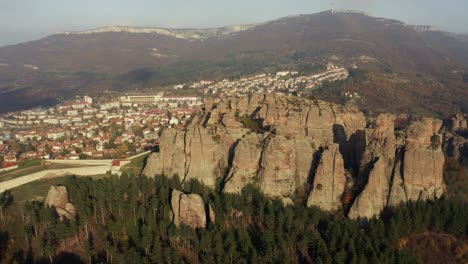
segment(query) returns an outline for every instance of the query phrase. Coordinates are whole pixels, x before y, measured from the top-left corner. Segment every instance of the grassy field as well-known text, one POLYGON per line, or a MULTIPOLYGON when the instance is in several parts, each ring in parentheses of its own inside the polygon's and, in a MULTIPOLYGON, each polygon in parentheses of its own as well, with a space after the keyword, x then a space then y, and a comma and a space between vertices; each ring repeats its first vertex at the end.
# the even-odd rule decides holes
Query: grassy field
POLYGON ((27 168, 31 167, 40 166, 42 164, 42 160, 38 159, 33 159, 35 160, 25 160, 25 161, 20 163, 19 166, 20 170, 22 168, 27 168))
MULTIPOLYGON (((67 178, 73 176, 63 176, 65 177, 60 177, 43 179, 25 184, 10 190, 11 191, 15 201, 16 202, 20 203, 31 200, 41 200, 45 198, 50 187, 50 186, 63 184, 67 178)), ((96 176, 89 176, 94 179, 98 179, 108 177, 108 175, 94 175, 96 176)))
POLYGON ((150 154, 148 154, 134 159, 128 164, 122 168, 122 171, 128 174, 133 175, 140 175, 143 169, 146 164, 146 161, 148 157, 150 154))

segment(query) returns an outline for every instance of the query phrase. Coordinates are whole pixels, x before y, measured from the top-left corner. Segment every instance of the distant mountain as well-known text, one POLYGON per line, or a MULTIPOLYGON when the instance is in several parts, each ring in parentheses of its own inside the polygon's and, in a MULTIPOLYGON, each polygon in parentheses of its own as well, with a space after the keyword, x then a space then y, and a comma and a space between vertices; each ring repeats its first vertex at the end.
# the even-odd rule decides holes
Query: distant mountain
POLYGON ((378 106, 391 111, 406 110, 434 115, 443 115, 460 110, 468 111, 468 89, 463 77, 468 67, 468 44, 464 38, 426 26, 412 26, 396 20, 372 17, 358 13, 338 13, 324 12, 319 14, 293 16, 255 25, 246 25, 212 29, 172 29, 113 26, 80 32, 69 32, 50 36, 40 40, 0 48, 0 87, 4 92, 2 98, 10 103, 11 108, 11 93, 26 99, 30 93, 39 101, 53 97, 92 90, 124 90, 135 84, 154 85, 182 82, 189 79, 212 78, 242 74, 270 69, 293 68, 301 64, 316 62, 325 63, 331 59, 348 67, 356 65, 367 72, 367 83, 355 83, 338 87, 332 91, 320 92, 319 95, 335 100, 344 100, 338 96, 343 89, 357 90, 367 97, 364 107, 381 95, 375 94, 380 85, 390 102, 379 102, 378 106), (372 58, 373 63, 363 62, 361 58, 372 58))
POLYGON ((228 27, 205 29, 174 29, 166 28, 144 27, 116 26, 108 26, 96 29, 74 32, 66 32, 63 34, 70 35, 80 35, 102 33, 116 32, 131 33, 145 33, 149 34, 153 33, 163 35, 170 36, 181 39, 192 40, 205 40, 211 38, 218 38, 227 37, 236 33, 247 30, 251 28, 255 27, 255 25, 237 25, 228 27))

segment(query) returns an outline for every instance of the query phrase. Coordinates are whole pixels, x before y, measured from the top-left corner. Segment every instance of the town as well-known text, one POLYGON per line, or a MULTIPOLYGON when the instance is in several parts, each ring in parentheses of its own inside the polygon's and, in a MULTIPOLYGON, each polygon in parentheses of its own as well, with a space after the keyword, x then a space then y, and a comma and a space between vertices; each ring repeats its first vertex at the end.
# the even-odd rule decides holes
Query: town
MULTIPOLYGON (((2 170, 16 168, 18 164, 27 160, 50 160, 118 159, 144 152, 158 147, 160 131, 168 127, 184 127, 203 104, 204 97, 225 98, 229 96, 240 96, 252 93, 273 93, 278 92, 301 95, 301 91, 318 87, 323 83, 346 79, 349 74, 346 69, 329 63, 325 71, 309 75, 301 75, 296 71, 281 71, 274 74, 260 74, 244 77, 237 80, 203 81, 192 83, 189 87, 198 91, 200 96, 185 95, 171 96, 163 92, 124 94, 104 99, 85 96, 65 101, 54 107, 33 109, 0 115, 0 160, 2 170)), ((174 85, 173 89, 183 89, 188 84, 174 85)))
MULTIPOLYGON (((270 75, 265 73, 244 77, 237 80, 232 80, 224 79, 218 82, 210 81, 202 81, 194 83, 188 86, 195 89, 202 89, 204 95, 217 96, 221 97, 242 95, 252 93, 269 93, 278 92, 300 94, 305 91, 317 88, 325 82, 331 82, 348 78, 349 73, 345 68, 337 66, 331 63, 328 63, 325 71, 321 71, 310 75, 301 75, 296 71, 280 71, 270 75)), ((188 84, 180 84, 172 87, 175 89, 181 89, 188 84)))

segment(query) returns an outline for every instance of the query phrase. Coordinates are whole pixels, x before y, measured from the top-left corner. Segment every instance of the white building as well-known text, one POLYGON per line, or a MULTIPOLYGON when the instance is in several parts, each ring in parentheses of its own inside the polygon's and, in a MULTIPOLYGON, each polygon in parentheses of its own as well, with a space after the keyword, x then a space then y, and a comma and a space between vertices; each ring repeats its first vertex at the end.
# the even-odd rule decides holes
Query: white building
POLYGON ((77 111, 79 110, 67 110, 67 115, 72 116, 77 116, 79 112, 77 111))
POLYGON ((71 122, 70 119, 60 119, 59 122, 59 124, 64 125, 65 124, 69 124, 71 122))
POLYGON ((46 120, 45 118, 43 122, 47 124, 50 124, 55 125, 59 124, 59 119, 57 118, 47 118, 46 120))
POLYGON ((48 133, 47 136, 49 139, 56 140, 60 138, 65 136, 65 132, 63 131, 52 131, 48 133))
POLYGON ((111 102, 103 104, 100 105, 100 109, 102 110, 106 110, 114 108, 116 108, 120 107, 120 102, 116 101, 117 102, 111 102))
POLYGON ((178 125, 179 123, 179 119, 174 117, 172 117, 169 122, 170 125, 178 125))
POLYGON ((84 101, 89 104, 91 105, 93 102, 93 101, 92 97, 88 96, 84 96, 84 101))
POLYGON ((126 105, 131 104, 155 104, 160 101, 163 96, 163 93, 160 93, 156 94, 134 94, 122 96, 120 97, 120 101, 121 103, 126 105))

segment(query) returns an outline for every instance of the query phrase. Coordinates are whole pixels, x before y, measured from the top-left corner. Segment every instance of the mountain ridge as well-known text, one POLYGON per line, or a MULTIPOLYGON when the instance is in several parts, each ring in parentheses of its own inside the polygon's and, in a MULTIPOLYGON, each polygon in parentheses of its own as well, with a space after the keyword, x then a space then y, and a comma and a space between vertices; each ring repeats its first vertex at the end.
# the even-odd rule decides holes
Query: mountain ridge
POLYGON ((115 32, 138 33, 155 33, 174 37, 182 39, 191 40, 204 40, 209 38, 220 37, 228 37, 229 35, 237 33, 243 31, 248 30, 258 25, 259 24, 246 24, 244 25, 235 25, 223 27, 215 28, 173 28, 151 27, 128 26, 118 25, 111 25, 88 30, 80 31, 72 31, 68 32, 60 33, 58 35, 62 34, 67 35, 76 35, 91 34, 115 32))
MULTIPOLYGON (((296 69, 303 65, 316 63, 327 64, 332 57, 340 65, 350 69, 357 67, 368 73, 367 84, 361 82, 338 87, 335 91, 327 90, 333 98, 323 98, 337 102, 345 100, 341 95, 350 90, 366 96, 367 100, 362 106, 381 107, 385 110, 410 112, 417 111, 440 116, 447 116, 461 110, 468 111, 468 75, 468 42, 441 31, 416 30, 411 26, 397 20, 371 17, 363 14, 321 12, 323 13, 290 16, 259 24, 217 29, 184 29, 151 34, 130 34, 126 32, 107 32, 92 34, 57 34, 36 41, 0 48, 0 90, 7 91, 3 104, 13 109, 12 96, 36 100, 37 93, 32 90, 45 90, 52 98, 91 91, 124 90, 137 84, 149 87, 158 87, 203 79, 217 79, 273 70, 296 69), (376 93, 377 89, 390 95, 388 102, 371 103, 383 99, 376 93), (373 58, 371 62, 363 62, 360 57, 373 58)), ((125 27, 116 27, 116 31, 129 29, 125 27)), ((26 105, 35 105, 41 102, 31 102, 26 105)))

